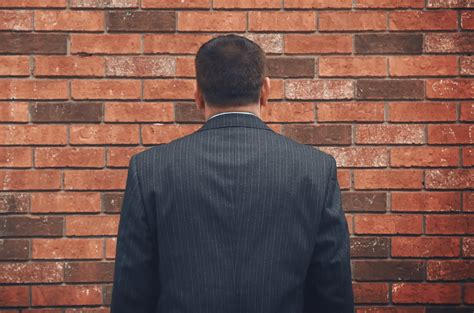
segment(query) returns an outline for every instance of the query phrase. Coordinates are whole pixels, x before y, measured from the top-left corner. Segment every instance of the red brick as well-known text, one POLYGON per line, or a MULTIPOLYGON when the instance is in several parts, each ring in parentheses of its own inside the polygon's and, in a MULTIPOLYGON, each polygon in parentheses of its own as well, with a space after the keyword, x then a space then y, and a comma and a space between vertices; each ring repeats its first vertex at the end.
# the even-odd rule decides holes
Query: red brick
POLYGON ((356 8, 384 8, 388 9, 399 8, 424 8, 425 0, 357 0, 356 8))
POLYGON ((388 164, 388 153, 386 147, 319 147, 319 149, 328 153, 335 157, 338 167, 386 167, 388 164))
POLYGON ((459 148, 435 147, 394 147, 391 148, 390 163, 392 167, 438 167, 457 166, 459 163, 459 148))
POLYGON ((450 216, 442 215, 430 215, 425 217, 426 229, 426 234, 464 234, 468 235, 470 234, 474 234, 474 216, 468 215, 454 215, 450 216))
POLYGON ((100 205, 100 193, 94 192, 31 192, 31 213, 75 213, 96 212, 100 212, 101 208, 100 205))
POLYGON ((107 155, 107 167, 128 167, 131 156, 140 152, 147 149, 143 147, 132 147, 134 148, 126 147, 109 147, 107 155))
POLYGON ((146 77, 175 76, 175 71, 176 63, 174 58, 157 56, 115 56, 115 57, 106 57, 106 72, 107 76, 118 76, 146 77))
POLYGON ((35 24, 35 31, 97 31, 104 32, 104 13, 99 11, 62 11, 56 10, 48 11, 36 11, 34 20, 35 24))
POLYGON ((144 43, 143 47, 144 53, 157 53, 180 54, 196 54, 200 46, 209 40, 213 38, 213 36, 205 34, 194 34, 181 33, 177 34, 144 34, 144 43))
POLYGON ((349 35, 318 35, 294 34, 285 35, 284 41, 285 53, 290 54, 350 54, 352 51, 352 37, 349 35))
POLYGON ((113 282, 114 266, 114 262, 92 262, 89 261, 85 262, 70 262, 66 263, 65 268, 65 282, 113 282))
POLYGON ((473 30, 474 28, 474 16, 472 12, 470 11, 465 11, 461 12, 461 28, 464 29, 469 30, 473 30))
POLYGON ((266 122, 310 122, 314 121, 314 106, 312 103, 304 102, 271 102, 266 106, 262 107, 261 118, 266 122))
POLYGON ((472 283, 466 283, 468 284, 464 284, 464 302, 468 304, 474 304, 474 284, 472 283))
POLYGON ((0 138, 4 138, 1 144, 12 145, 31 145, 35 144, 50 145, 63 145, 67 143, 66 130, 66 126, 62 125, 19 125, 11 124, 9 125, 0 125, 0 138))
POLYGON ((380 30, 385 30, 387 22, 386 13, 382 11, 333 11, 335 12, 327 11, 322 11, 319 15, 319 31, 357 31, 380 30))
POLYGON ((170 102, 145 102, 147 103, 139 102, 111 102, 105 104, 105 108, 104 121, 109 122, 169 122, 174 121, 174 105, 170 102))
POLYGON ((474 210, 474 192, 464 192, 463 195, 463 211, 466 212, 473 212, 474 210))
POLYGON ((474 35, 469 33, 425 33, 424 50, 425 53, 470 53, 474 48, 474 35))
POLYGON ((29 106, 28 102, 0 102, 0 122, 28 122, 29 118, 29 114, 28 110, 29 106))
POLYGON ((458 75, 458 64, 457 57, 453 56, 402 56, 398 57, 389 57, 389 70, 391 76, 449 76, 458 75))
POLYGON ((201 127, 201 125, 187 124, 155 124, 151 125, 142 125, 142 144, 158 144, 167 143, 171 141, 190 134, 194 132, 201 127))
POLYGON ((32 30, 33 21, 33 17, 32 12, 20 10, 10 11, 4 10, 6 11, 0 11, 0 30, 8 30, 21 31, 32 30))
POLYGON ((216 9, 273 9, 280 9, 282 2, 279 0, 213 0, 213 8, 216 9))
MULTIPOLYGON (((25 213, 29 212, 30 204, 30 199, 28 193, 24 193, 16 192, 7 193, 3 192, 4 193, 0 193, 0 213, 25 213)), ((0 244, 2 243, 0 240, 0 244)))
POLYGON ((472 144, 474 139, 473 140, 472 134, 474 129, 474 125, 464 124, 438 124, 434 125, 428 125, 428 144, 472 144))
POLYGON ((27 99, 68 99, 68 85, 67 81, 59 80, 44 80, 12 79, 0 79, 0 99, 12 99, 16 100, 27 99))
POLYGON ((460 59, 460 74, 463 75, 470 76, 474 76, 474 57, 472 56, 461 56, 460 59))
POLYGON ((116 253, 116 238, 107 238, 105 239, 106 247, 106 258, 109 259, 115 259, 116 253))
POLYGON ((284 1, 284 8, 301 9, 315 9, 336 8, 352 8, 352 0, 292 0, 290 1, 284 1))
POLYGON ((141 83, 137 80, 129 80, 118 79, 114 80, 73 80, 71 86, 72 99, 136 99, 140 98, 141 92, 141 83))
POLYGON ((353 82, 349 80, 310 80, 300 79, 298 80, 294 79, 285 81, 285 94, 287 98, 292 99, 310 100, 311 99, 323 99, 327 100, 336 99, 351 99, 353 96, 353 82))
POLYGON ((15 283, 21 284, 34 283, 48 283, 63 282, 64 263, 55 262, 27 263, 2 263, 0 265, 0 282, 8 284, 15 283))
POLYGON ((425 308, 423 307, 380 307, 382 306, 376 307, 373 306, 369 307, 364 307, 356 308, 356 313, 425 313, 425 308))
POLYGON ((461 109, 460 120, 463 121, 474 121, 474 102, 464 102, 462 103, 461 104, 461 109))
POLYGON ((351 142, 351 127, 348 125, 325 125, 303 124, 283 124, 282 133, 286 136, 302 144, 319 145, 349 145, 351 142))
POLYGON ((242 32, 246 30, 246 24, 247 16, 245 12, 228 11, 224 12, 210 11, 212 12, 184 11, 180 11, 178 14, 178 31, 219 32, 242 32))
POLYGON ((51 190, 60 189, 61 185, 61 175, 59 171, 53 170, 10 170, 0 170, 0 177, 3 182, 2 190, 25 190, 32 189, 51 190))
POLYGON ((384 304, 388 303, 388 293, 389 295, 388 286, 386 283, 353 283, 354 303, 359 304, 365 303, 363 304, 373 303, 384 304))
POLYGON ((387 63, 386 58, 382 57, 344 57, 323 57, 319 58, 319 76, 322 77, 346 76, 357 77, 364 77, 368 76, 373 77, 382 77, 387 75, 387 63))
POLYGON ((453 11, 396 11, 389 14, 389 28, 393 31, 405 31, 422 30, 457 30, 457 12, 453 11))
POLYGON ((67 216, 65 226, 66 232, 66 236, 90 236, 103 235, 117 235, 119 219, 119 215, 104 215, 100 216, 90 215, 81 215, 79 216, 67 216))
POLYGON ((140 35, 136 34, 71 34, 71 53, 75 54, 79 53, 102 54, 136 54, 140 53, 140 35))
POLYGON ((361 124, 356 126, 355 141, 359 144, 421 144, 425 142, 424 133, 424 125, 413 124, 413 125, 400 124, 384 125, 375 125, 361 124))
POLYGON ((44 167, 105 167, 104 157, 105 153, 104 148, 87 147, 83 148, 71 147, 65 147, 55 148, 51 147, 45 148, 39 147, 35 149, 35 167, 39 168, 44 167))
POLYGON ((351 258, 381 257, 388 257, 389 243, 389 238, 372 237, 364 237, 359 236, 355 237, 350 237, 350 249, 351 258))
POLYGON ((195 9, 210 8, 210 0, 182 0, 178 1, 162 0, 141 0, 141 4, 142 8, 149 9, 153 8, 166 9, 195 9))
POLYGON ((105 72, 105 63, 103 58, 94 56, 85 57, 81 56, 37 56, 35 59, 35 65, 34 72, 35 76, 104 76, 105 72))
POLYGON ((355 234, 360 234, 421 234, 423 230, 423 217, 419 215, 385 214, 361 214, 355 216, 355 234))
POLYGON ((463 148, 462 151, 462 165, 466 167, 470 166, 474 166, 474 149, 472 148, 463 148))
POLYGON ((139 4, 139 0, 122 0, 118 1, 102 0, 71 0, 71 7, 74 8, 130 8, 137 8, 139 4))
POLYGON ((389 120, 393 122, 421 122, 456 121, 456 103, 452 102, 393 102, 389 104, 389 120))
POLYGON ((430 8, 469 8, 474 7, 471 1, 469 0, 428 0, 427 3, 427 7, 430 8))
POLYGON ((64 306, 72 304, 77 305, 98 305, 102 304, 102 287, 95 285, 53 285, 49 286, 45 285, 46 286, 32 286, 31 295, 32 293, 32 306, 64 306))
POLYGON ((460 244, 459 238, 453 237, 435 237, 432 236, 428 237, 392 237, 392 257, 419 257, 423 258, 440 257, 455 257, 459 256, 460 244))
POLYGON ((462 243, 462 256, 464 257, 473 258, 474 256, 474 238, 463 238, 462 243))
POLYGON ((376 169, 370 169, 366 170, 354 170, 354 183, 355 189, 421 189, 423 186, 422 182, 423 180, 423 171, 419 170, 402 170, 392 169, 388 170, 376 169))
POLYGON ((465 169, 442 169, 438 170, 429 170, 425 171, 425 183, 426 189, 464 189, 473 188, 474 181, 472 180, 473 174, 473 170, 465 169))
POLYGON ((105 190, 124 189, 127 175, 127 170, 80 170, 82 171, 74 170, 64 170, 64 190, 105 190))
POLYGON ((438 211, 443 212, 457 212, 461 210, 461 200, 460 193, 456 192, 392 192, 391 199, 391 211, 410 212, 434 212, 438 211))
POLYGON ((315 12, 309 11, 251 11, 249 14, 249 31, 280 31, 284 32, 293 31, 316 31, 316 16, 315 12))
POLYGON ((98 259, 102 258, 103 252, 102 239, 94 238, 95 239, 75 238, 59 238, 55 239, 33 238, 32 241, 32 258, 35 259, 98 259))
POLYGON ((28 147, 0 147, 0 167, 30 167, 33 165, 32 160, 32 149, 28 147))
POLYGON ((162 80, 156 79, 158 80, 144 80, 144 99, 194 99, 194 81, 190 79, 176 79, 162 80))
POLYGON ((436 283, 396 283, 392 285, 392 301, 395 303, 418 303, 441 304, 456 304, 461 302, 461 289, 460 285, 436 283))
POLYGON ((474 98, 474 79, 434 79, 426 81, 426 97, 433 99, 470 99, 474 98))
POLYGON ((0 2, 0 7, 13 8, 21 7, 24 8, 53 8, 51 7, 60 8, 65 8, 67 4, 67 0, 2 0, 1 4, 0 2))
POLYGON ((137 125, 104 124, 81 124, 79 125, 70 125, 70 143, 78 145, 91 144, 139 144, 139 126, 137 125))
POLYGON ((176 76, 179 77, 184 77, 188 78, 191 77, 195 77, 195 65, 194 61, 195 61, 193 57, 177 57, 176 60, 176 76))
POLYGON ((384 121, 384 106, 383 102, 320 102, 316 104, 317 112, 317 120, 320 122, 328 122, 339 121, 343 122, 360 121, 384 121))
MULTIPOLYGON (((0 286, 0 306, 12 307, 29 306, 29 286, 0 286)), ((6 313, 9 311, 4 311, 6 313)))
POLYGON ((351 174, 349 170, 338 169, 337 174, 338 181, 340 186, 341 190, 345 190, 350 189, 352 184, 351 181, 351 174))
POLYGON ((0 56, 0 76, 30 76, 30 58, 27 56, 0 56))
POLYGON ((118 11, 108 11, 106 17, 108 32, 174 32, 176 29, 176 16, 175 12, 169 11, 127 11, 122 10, 118 11))
POLYGON ((433 281, 440 280, 465 280, 469 279, 474 276, 474 262, 465 260, 443 260, 441 261, 435 260, 427 262, 427 280, 433 281))

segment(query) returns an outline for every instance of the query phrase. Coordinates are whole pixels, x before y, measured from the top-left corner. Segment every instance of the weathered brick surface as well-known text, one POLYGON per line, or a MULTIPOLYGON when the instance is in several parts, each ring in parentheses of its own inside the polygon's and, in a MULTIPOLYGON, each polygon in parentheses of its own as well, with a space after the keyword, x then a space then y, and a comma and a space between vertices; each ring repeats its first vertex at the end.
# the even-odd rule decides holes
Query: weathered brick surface
POLYGON ((473 135, 474 107, 474 20, 472 0, 67 0, 1 0, 0 5, 0 181, 0 311, 12 313, 108 313, 111 298, 117 231, 130 156, 155 145, 166 143, 196 131, 206 120, 193 101, 195 70, 194 57, 200 45, 219 34, 237 33, 257 42, 268 53, 267 72, 271 80, 270 103, 261 110, 261 118, 277 133, 335 156, 342 200, 349 228, 355 300, 358 313, 466 313, 474 303, 473 265, 474 251, 473 135))

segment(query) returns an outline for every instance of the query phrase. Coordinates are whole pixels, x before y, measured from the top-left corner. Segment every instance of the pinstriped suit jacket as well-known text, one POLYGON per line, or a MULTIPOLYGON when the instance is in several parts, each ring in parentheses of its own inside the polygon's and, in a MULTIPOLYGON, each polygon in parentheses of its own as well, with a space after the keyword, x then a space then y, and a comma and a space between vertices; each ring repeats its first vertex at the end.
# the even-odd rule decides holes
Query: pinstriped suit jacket
POLYGON ((311 312, 348 313, 354 311, 349 252, 349 236, 347 223, 341 205, 340 191, 336 173, 336 164, 333 157, 313 147, 301 144, 275 132, 255 115, 229 113, 211 118, 197 131, 169 143, 155 146, 132 156, 130 161, 119 226, 111 305, 111 313, 292 313, 311 312))

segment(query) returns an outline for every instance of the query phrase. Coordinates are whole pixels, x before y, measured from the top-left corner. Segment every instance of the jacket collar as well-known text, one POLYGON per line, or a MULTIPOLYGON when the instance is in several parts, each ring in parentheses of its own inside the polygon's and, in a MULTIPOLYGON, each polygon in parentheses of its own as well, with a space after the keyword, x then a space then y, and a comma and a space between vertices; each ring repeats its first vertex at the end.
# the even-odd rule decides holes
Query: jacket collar
POLYGON ((252 114, 245 114, 237 113, 231 112, 233 113, 224 114, 215 116, 207 120, 202 127, 196 131, 200 131, 219 128, 232 127, 242 127, 262 129, 268 130, 272 130, 264 121, 257 116, 252 114))

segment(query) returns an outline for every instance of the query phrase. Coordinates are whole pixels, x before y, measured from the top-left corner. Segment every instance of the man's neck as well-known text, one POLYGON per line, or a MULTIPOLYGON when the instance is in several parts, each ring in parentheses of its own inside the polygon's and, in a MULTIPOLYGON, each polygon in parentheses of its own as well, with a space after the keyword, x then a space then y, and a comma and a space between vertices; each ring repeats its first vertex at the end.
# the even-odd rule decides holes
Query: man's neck
POLYGON ((205 119, 207 120, 211 117, 215 115, 220 113, 233 112, 240 112, 251 113, 259 117, 260 117, 260 106, 254 105, 248 106, 230 107, 226 107, 225 110, 221 109, 209 108, 207 105, 205 108, 205 119))

